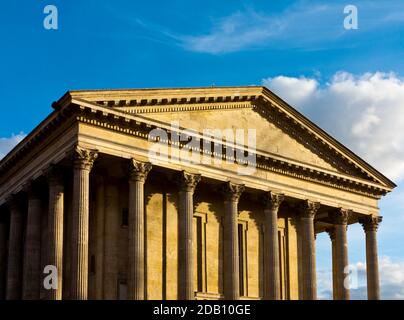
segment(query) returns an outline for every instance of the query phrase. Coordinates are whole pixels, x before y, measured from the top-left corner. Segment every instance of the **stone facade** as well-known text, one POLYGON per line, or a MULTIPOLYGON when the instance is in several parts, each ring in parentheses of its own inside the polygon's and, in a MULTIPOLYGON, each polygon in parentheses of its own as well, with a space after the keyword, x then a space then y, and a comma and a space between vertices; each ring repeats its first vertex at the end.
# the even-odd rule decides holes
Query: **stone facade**
POLYGON ((268 299, 316 299, 316 234, 327 231, 330 235, 330 254, 333 260, 334 299, 349 299, 349 288, 344 287, 344 270, 348 263, 346 230, 352 223, 362 223, 366 233, 366 253, 368 269, 368 299, 380 299, 376 231, 381 220, 377 201, 395 187, 393 183, 264 87, 229 87, 218 88, 70 91, 54 104, 54 111, 0 162, 0 299, 135 299, 268 299), (256 147, 252 149, 246 144, 232 144, 227 140, 202 136, 204 129, 237 130, 256 129, 256 147), (56 266, 58 273, 57 290, 46 290, 43 285, 45 266, 56 266), (187 149, 187 142, 199 139, 211 147, 206 149, 200 143, 187 149), (235 155, 247 152, 254 157, 242 161, 235 155), (252 164, 254 169, 247 174, 239 174, 252 164), (189 161, 189 154, 198 155, 199 161, 189 161), (215 154, 219 149, 222 155, 219 162, 215 154), (166 133, 154 139, 153 132, 166 133))

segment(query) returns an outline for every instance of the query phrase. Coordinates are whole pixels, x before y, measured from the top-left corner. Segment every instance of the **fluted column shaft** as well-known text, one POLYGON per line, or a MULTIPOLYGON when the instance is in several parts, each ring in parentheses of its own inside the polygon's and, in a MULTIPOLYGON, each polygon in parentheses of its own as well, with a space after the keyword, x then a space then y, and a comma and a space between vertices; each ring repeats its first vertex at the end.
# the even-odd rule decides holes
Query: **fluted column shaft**
POLYGON ((316 213, 320 206, 319 203, 307 201, 302 205, 301 228, 302 233, 303 257, 302 269, 303 275, 303 300, 316 300, 317 298, 316 264, 315 247, 315 241, 314 218, 316 213))
POLYGON ((332 218, 334 223, 335 241, 335 251, 336 283, 338 296, 337 297, 338 300, 349 300, 350 296, 350 293, 348 285, 345 280, 347 275, 345 272, 348 265, 348 255, 347 232, 347 228, 348 218, 351 211, 343 209, 338 209, 332 213, 332 218))
POLYGON ((229 182, 224 185, 223 191, 225 200, 224 201, 225 212, 224 223, 224 295, 226 300, 236 300, 240 298, 240 289, 239 268, 238 225, 238 204, 240 196, 244 190, 244 186, 235 184, 229 182))
MULTIPOLYGON (((49 240, 48 219, 49 214, 48 206, 45 207, 47 208, 44 208, 46 214, 42 214, 41 217, 41 244, 40 271, 40 300, 44 300, 48 299, 48 291, 45 287, 43 283, 48 274, 44 274, 43 271, 46 265, 48 265, 48 254, 49 248, 48 244, 49 240)), ((45 202, 43 205, 45 206, 45 202)))
POLYGON ((327 230, 328 234, 329 234, 332 245, 332 273, 333 293, 333 300, 338 300, 338 291, 337 293, 338 288, 337 283, 337 278, 336 259, 336 250, 335 233, 334 228, 332 228, 327 230))
POLYGON ((48 239, 49 243, 48 250, 48 261, 49 265, 55 266, 58 274, 57 289, 50 289, 48 293, 48 300, 62 300, 63 278, 63 236, 64 214, 64 190, 63 177, 60 169, 53 168, 49 174, 48 178, 49 190, 48 221, 48 239))
POLYGON ((5 221, 0 220, 0 300, 4 300, 5 298, 6 282, 6 277, 7 263, 6 265, 7 257, 7 246, 6 248, 7 242, 7 225, 5 221))
POLYGON ((104 179, 102 175, 97 175, 96 180, 96 258, 96 282, 95 286, 96 290, 96 300, 102 300, 104 295, 104 285, 103 281, 104 273, 104 267, 105 229, 105 190, 104 179))
POLYGON ((36 190, 33 190, 34 186, 31 186, 28 192, 28 206, 27 223, 25 244, 23 272, 23 291, 22 298, 25 300, 38 300, 40 297, 40 255, 41 233, 41 213, 42 209, 41 204, 41 200, 36 190))
POLYGON ((17 200, 13 199, 10 204, 10 222, 9 245, 8 255, 7 278, 7 285, 6 300, 18 300, 21 298, 22 276, 22 248, 23 216, 21 210, 18 205, 17 200))
POLYGON ((278 213, 279 207, 284 198, 283 195, 278 195, 270 192, 265 198, 265 203, 266 205, 264 210, 265 218, 265 256, 266 264, 265 289, 264 298, 268 300, 280 300, 281 296, 280 277, 279 245, 278 240, 278 213))
POLYGON ((180 175, 178 181, 179 188, 178 233, 178 295, 178 299, 183 300, 193 300, 195 297, 194 289, 193 266, 193 196, 195 188, 201 179, 200 175, 191 174, 183 171, 180 175))
POLYGON ((103 299, 108 300, 113 300, 117 298, 118 293, 118 289, 117 285, 119 277, 119 269, 118 262, 120 245, 119 247, 120 217, 115 213, 119 211, 119 190, 117 181, 116 181, 110 177, 105 180, 105 219, 104 250, 103 283, 103 299))
POLYGON ((367 283, 368 300, 380 300, 380 290, 379 273, 378 260, 377 237, 377 231, 379 223, 382 221, 382 217, 374 216, 370 216, 360 220, 364 228, 366 236, 366 261, 367 283))
POLYGON ((72 212, 72 258, 71 289, 71 298, 74 300, 87 300, 88 296, 88 255, 89 233, 89 177, 94 161, 97 157, 97 152, 76 147, 74 155, 73 201, 72 212))
POLYGON ((144 239, 145 235, 144 230, 144 184, 148 174, 152 167, 150 163, 145 163, 132 159, 130 164, 129 177, 129 237, 128 254, 129 258, 128 269, 128 300, 145 300, 145 262, 144 239))

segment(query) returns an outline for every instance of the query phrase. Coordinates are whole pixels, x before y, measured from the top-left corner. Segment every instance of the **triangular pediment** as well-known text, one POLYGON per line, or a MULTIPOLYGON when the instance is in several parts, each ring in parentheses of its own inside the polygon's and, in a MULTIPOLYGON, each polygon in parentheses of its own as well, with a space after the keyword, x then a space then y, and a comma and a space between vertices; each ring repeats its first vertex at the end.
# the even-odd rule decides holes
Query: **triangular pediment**
POLYGON ((331 172, 340 173, 381 185, 388 189, 394 188, 395 184, 329 135, 281 99, 264 87, 233 87, 229 88, 157 89, 111 90, 70 92, 71 97, 82 101, 86 101, 100 106, 168 125, 174 121, 182 128, 192 129, 202 134, 204 129, 233 129, 256 130, 256 147, 258 152, 274 156, 295 163, 319 168, 331 172))

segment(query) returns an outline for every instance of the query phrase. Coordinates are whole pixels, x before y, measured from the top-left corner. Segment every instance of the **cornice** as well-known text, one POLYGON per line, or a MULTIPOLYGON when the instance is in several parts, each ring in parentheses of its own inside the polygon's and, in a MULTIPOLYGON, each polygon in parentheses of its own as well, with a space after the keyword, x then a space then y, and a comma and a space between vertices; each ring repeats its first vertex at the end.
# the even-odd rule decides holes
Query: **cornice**
POLYGON ((238 87, 205 87, 183 88, 168 88, 134 89, 95 90, 71 91, 67 93, 74 99, 82 99, 87 101, 94 102, 100 105, 111 107, 138 106, 147 105, 164 105, 221 102, 232 102, 250 100, 262 95, 262 86, 240 86, 238 87))

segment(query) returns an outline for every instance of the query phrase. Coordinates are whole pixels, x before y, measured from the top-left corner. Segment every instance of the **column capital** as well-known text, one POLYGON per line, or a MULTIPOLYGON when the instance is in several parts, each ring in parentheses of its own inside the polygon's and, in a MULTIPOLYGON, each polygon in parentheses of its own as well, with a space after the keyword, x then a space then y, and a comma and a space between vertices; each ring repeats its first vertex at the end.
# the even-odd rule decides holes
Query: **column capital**
POLYGON ((308 218, 314 218, 315 216, 315 215, 320 207, 320 204, 321 203, 308 200, 306 200, 300 205, 300 209, 303 217, 308 218))
POLYGON ((246 187, 242 184, 236 184, 231 182, 227 182, 222 186, 221 191, 227 201, 233 201, 238 202, 241 195, 244 191, 246 187))
POLYGON ((349 217, 352 215, 352 210, 341 208, 340 208, 330 212, 329 215, 333 223, 339 225, 347 225, 349 217))
POLYGON ((373 231, 377 231, 379 225, 382 221, 382 217, 381 216, 371 215, 369 216, 367 216, 359 218, 359 222, 361 223, 363 227, 365 232, 373 231))
POLYGON ((199 174, 194 174, 188 173, 185 171, 181 171, 179 175, 177 177, 177 184, 179 187, 181 192, 182 191, 193 192, 200 181, 201 179, 201 175, 199 174))
POLYGON ((73 154, 74 168, 79 169, 90 171, 92 169, 94 162, 97 158, 98 154, 97 150, 92 150, 83 148, 77 145, 74 148, 73 154))
POLYGON ((284 200, 284 195, 282 194, 280 194, 269 191, 263 196, 263 200, 265 207, 265 209, 273 211, 278 211, 279 208, 281 204, 284 200))
POLYGON ((152 168, 152 164, 148 162, 142 162, 132 158, 129 162, 129 180, 134 181, 138 181, 145 182, 146 179, 148 174, 151 170, 152 168))

